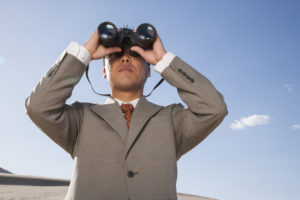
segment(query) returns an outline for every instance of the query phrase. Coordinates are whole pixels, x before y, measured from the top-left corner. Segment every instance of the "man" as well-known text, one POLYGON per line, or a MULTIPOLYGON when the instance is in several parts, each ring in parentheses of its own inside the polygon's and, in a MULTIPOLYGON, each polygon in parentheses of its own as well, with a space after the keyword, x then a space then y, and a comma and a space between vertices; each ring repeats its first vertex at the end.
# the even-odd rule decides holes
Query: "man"
POLYGON ((71 43, 67 49, 45 76, 41 80, 25 102, 27 113, 35 124, 53 140, 70 154, 74 160, 74 167, 71 181, 66 200, 122 200, 126 199, 137 200, 177 200, 176 188, 177 170, 177 161, 180 157, 198 144, 219 125, 228 112, 222 95, 217 91, 210 81, 175 55, 166 52, 158 35, 151 50, 144 50, 137 46, 121 49, 117 47, 106 48, 98 43, 99 37, 96 30, 84 45, 80 46, 76 43, 71 43), (75 102, 68 106, 65 102, 70 97, 74 87, 79 81, 90 61, 96 60, 104 58, 104 77, 108 79, 111 91, 111 95, 105 104, 96 104, 75 102), (143 89, 146 78, 150 76, 150 69, 149 64, 155 65, 155 70, 170 84, 177 88, 180 97, 187 105, 186 109, 180 104, 173 104, 164 107, 148 102, 143 95, 143 89), (129 110, 121 112, 126 103, 133 104, 128 106, 129 110), (132 56, 131 51, 137 52, 139 56, 132 56))

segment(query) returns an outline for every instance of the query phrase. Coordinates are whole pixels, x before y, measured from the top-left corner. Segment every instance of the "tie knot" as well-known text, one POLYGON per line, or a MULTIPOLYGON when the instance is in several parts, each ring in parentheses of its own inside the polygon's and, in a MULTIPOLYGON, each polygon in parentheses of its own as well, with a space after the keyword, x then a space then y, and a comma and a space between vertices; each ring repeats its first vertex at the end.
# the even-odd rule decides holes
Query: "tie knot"
POLYGON ((124 113, 131 112, 132 113, 134 109, 133 105, 131 104, 122 104, 121 107, 122 112, 124 113))

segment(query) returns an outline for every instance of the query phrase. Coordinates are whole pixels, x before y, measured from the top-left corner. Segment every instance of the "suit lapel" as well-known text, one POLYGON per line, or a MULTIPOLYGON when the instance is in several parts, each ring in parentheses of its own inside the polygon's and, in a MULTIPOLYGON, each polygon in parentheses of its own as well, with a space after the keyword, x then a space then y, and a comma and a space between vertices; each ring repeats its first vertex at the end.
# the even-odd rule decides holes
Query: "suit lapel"
POLYGON ((141 132, 141 131, 153 115, 155 115, 162 107, 151 103, 146 100, 145 97, 141 97, 134 111, 131 119, 129 131, 125 149, 125 158, 126 158, 129 152, 135 141, 141 132))
POLYGON ((108 123, 119 135, 124 143, 125 144, 126 144, 128 133, 128 128, 122 112, 117 102, 110 104, 94 105, 90 107, 92 111, 98 115, 108 123))

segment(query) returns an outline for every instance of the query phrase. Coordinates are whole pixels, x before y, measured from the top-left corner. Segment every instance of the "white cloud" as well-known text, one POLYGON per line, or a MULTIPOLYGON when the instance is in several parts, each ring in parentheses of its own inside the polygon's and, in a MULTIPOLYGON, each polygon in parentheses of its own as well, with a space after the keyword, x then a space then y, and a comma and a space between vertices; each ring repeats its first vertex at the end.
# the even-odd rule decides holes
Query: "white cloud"
POLYGON ((300 124, 294 124, 291 128, 291 129, 296 130, 300 130, 300 124))
POLYGON ((231 124, 230 127, 235 130, 241 130, 245 129, 245 125, 240 122, 241 121, 235 120, 234 123, 231 124))
POLYGON ((4 57, 0 56, 0 64, 4 64, 6 61, 6 59, 4 57))
POLYGON ((284 87, 290 92, 293 90, 294 84, 283 84, 283 88, 284 87))
POLYGON ((251 127, 261 125, 268 124, 270 119, 270 116, 268 115, 257 115, 255 114, 250 116, 242 118, 239 120, 235 120, 230 126, 232 129, 237 130, 242 130, 246 128, 247 127, 251 127))

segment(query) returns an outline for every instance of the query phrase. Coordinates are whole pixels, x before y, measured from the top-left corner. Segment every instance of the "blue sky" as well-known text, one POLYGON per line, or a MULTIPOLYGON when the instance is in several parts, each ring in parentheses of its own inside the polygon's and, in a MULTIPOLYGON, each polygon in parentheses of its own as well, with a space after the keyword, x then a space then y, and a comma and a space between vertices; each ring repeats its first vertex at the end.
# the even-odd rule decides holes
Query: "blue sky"
MULTIPOLYGON (((179 56, 211 80, 218 90, 224 95, 229 114, 218 128, 203 142, 180 159, 178 163, 178 177, 177 184, 178 192, 197 194, 225 200, 267 200, 296 200, 300 199, 300 78, 300 2, 291 0, 258 0, 240 1, 236 0, 222 1, 214 0, 174 1, 89 1, 68 0, 64 1, 8 1, 1 0, 0 5, 0 69, 2 73, 0 84, 1 97, 0 102, 2 106, 0 118, 0 166, 17 174, 65 178, 71 178, 73 162, 69 155, 61 149, 38 129, 25 114, 24 100, 70 42, 76 41, 82 44, 102 21, 111 21, 118 26, 137 26, 144 22, 152 23, 158 31, 167 50, 179 56)), ((102 103, 105 99, 94 94, 84 76, 67 102, 78 101, 102 103)), ((147 99, 161 105, 165 105, 176 102, 181 102, 174 88, 164 83, 147 99)), ((102 77, 102 61, 93 61, 90 66, 90 78, 97 91, 108 92, 108 85, 102 77)), ((152 70, 152 78, 147 81, 146 94, 161 77, 152 70)))

